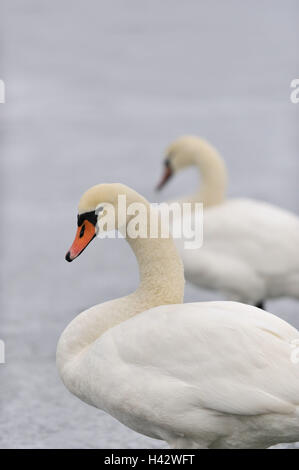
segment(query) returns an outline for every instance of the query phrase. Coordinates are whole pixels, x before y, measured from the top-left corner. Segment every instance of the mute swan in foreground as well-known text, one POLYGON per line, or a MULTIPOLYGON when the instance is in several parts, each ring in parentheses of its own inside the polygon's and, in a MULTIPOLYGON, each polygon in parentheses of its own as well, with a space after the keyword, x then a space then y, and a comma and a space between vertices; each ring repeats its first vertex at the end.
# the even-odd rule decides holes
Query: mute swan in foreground
MULTIPOLYGON (((297 330, 277 317, 251 306, 230 302, 217 302, 182 304, 184 287, 183 267, 172 239, 126 238, 138 260, 141 280, 139 288, 129 296, 97 305, 81 313, 67 327, 60 338, 57 351, 57 365, 64 384, 74 394, 85 402, 105 411, 133 430, 153 438, 165 440, 174 448, 264 448, 277 443, 299 441, 299 364, 292 355, 295 342, 299 337, 297 330)), ((79 255, 96 235, 95 225, 103 215, 102 209, 110 202, 117 210, 117 195, 126 195, 128 203, 141 202, 150 210, 147 201, 134 191, 120 184, 106 184, 92 187, 82 197, 79 204, 78 229, 76 238, 65 259, 71 261, 79 255)), ((105 267, 100 266, 104 276, 105 267)), ((124 223, 130 223, 129 216, 124 223)))
POLYGON ((298 254, 299 238, 299 218, 287 211, 266 203, 248 199, 236 199, 226 200, 227 174, 225 164, 217 151, 206 141, 197 137, 185 136, 174 141, 166 151, 165 171, 158 189, 162 188, 175 173, 191 165, 198 168, 201 179, 199 190, 193 195, 179 200, 179 202, 202 202, 204 207, 203 246, 196 250, 184 250, 182 242, 177 244, 184 263, 186 279, 195 285, 225 293, 228 299, 256 305, 262 308, 267 299, 286 296, 299 299, 299 258, 298 254))

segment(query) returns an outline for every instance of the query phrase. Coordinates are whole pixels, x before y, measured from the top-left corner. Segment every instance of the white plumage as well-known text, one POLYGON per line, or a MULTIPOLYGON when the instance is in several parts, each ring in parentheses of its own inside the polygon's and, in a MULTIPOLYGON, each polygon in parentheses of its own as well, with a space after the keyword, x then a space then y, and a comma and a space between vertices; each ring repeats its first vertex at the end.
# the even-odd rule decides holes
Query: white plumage
POLYGON ((203 246, 196 250, 185 250, 182 239, 176 242, 184 263, 186 279, 195 285, 223 292, 229 300, 235 300, 256 305, 267 299, 285 296, 293 297, 299 299, 299 258, 298 254, 299 238, 299 218, 293 214, 270 204, 249 199, 226 199, 227 174, 223 161, 214 148, 204 140, 194 137, 183 137, 174 142, 167 151, 167 177, 191 164, 197 166, 202 178, 202 183, 198 192, 194 195, 180 200, 179 202, 204 202, 203 246))
MULTIPOLYGON (((141 282, 136 292, 126 297, 95 306, 76 317, 65 330, 60 339, 57 352, 57 363, 62 379, 70 391, 87 403, 105 411, 136 431, 154 438, 166 440, 172 448, 263 448, 281 442, 293 442, 299 439, 299 364, 294 359, 294 343, 299 337, 299 332, 284 321, 255 307, 232 302, 217 302, 181 304, 184 285, 182 265, 171 240, 128 239, 139 263, 141 282)), ((116 193, 126 194, 131 200, 144 201, 138 194, 121 185, 101 185, 85 193, 80 203, 83 214, 104 201, 114 203, 116 193)))
POLYGON ((282 442, 292 442, 299 439, 299 365, 291 362, 291 341, 299 337, 297 330, 271 314, 265 313, 254 307, 230 302, 214 302, 210 303, 163 306, 148 310, 106 332, 71 366, 76 368, 77 383, 75 393, 90 404, 106 411, 123 423, 136 431, 154 438, 166 440, 172 447, 263 448, 282 442))
POLYGON ((247 303, 256 304, 265 299, 286 296, 299 298, 299 258, 297 248, 299 244, 299 222, 297 218, 288 212, 267 204, 247 199, 234 199, 205 210, 204 215, 204 237, 203 246, 197 250, 184 250, 183 240, 175 240, 184 263, 186 279, 195 285, 222 291, 231 299, 247 303))

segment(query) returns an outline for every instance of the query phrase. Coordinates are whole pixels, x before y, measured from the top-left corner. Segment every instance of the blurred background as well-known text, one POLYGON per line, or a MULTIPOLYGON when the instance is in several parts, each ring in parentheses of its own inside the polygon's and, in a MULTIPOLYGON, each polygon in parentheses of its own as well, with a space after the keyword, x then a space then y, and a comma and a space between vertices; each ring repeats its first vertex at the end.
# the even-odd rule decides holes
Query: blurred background
MULTIPOLYGON (((55 365, 56 344, 63 329, 79 312, 97 303, 124 295, 136 288, 138 281, 137 266, 133 255, 124 240, 96 240, 74 264, 65 263, 64 256, 75 236, 77 204, 83 191, 94 184, 102 182, 121 182, 131 186, 153 202, 184 194, 197 184, 197 173, 191 169, 177 176, 162 194, 156 195, 154 188, 161 174, 164 148, 175 138, 185 133, 204 136, 216 146, 225 158, 230 174, 230 195, 262 199, 299 213, 298 179, 299 175, 299 106, 290 102, 290 82, 299 75, 299 4, 297 0, 253 0, 249 2, 234 0, 163 0, 88 0, 1 0, 1 28, 2 42, 0 76, 6 83, 6 104, 0 104, 1 196, 1 282, 2 286, 0 336, 6 343, 6 364, 0 366, 0 448, 163 448, 164 443, 138 435, 103 413, 84 404, 70 394, 61 383, 55 365)), ((299 328, 299 304, 288 299, 268 303, 267 308, 299 328)), ((219 299, 219 295, 187 286, 185 300, 192 301, 219 299)))

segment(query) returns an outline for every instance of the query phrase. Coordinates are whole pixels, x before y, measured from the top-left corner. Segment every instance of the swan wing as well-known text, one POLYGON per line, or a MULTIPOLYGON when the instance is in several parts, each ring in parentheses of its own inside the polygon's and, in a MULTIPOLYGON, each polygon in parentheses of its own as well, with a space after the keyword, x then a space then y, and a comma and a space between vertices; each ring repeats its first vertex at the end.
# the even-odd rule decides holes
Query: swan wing
MULTIPOLYGON (((239 300, 253 304, 263 299, 280 296, 299 297, 299 259, 298 255, 299 235, 299 218, 286 211, 275 207, 269 204, 247 199, 233 199, 221 204, 204 210, 203 229, 203 244, 201 248, 193 250, 185 249, 184 240, 175 239, 175 241, 184 263, 186 279, 196 285, 219 290, 225 292, 232 299, 239 300)), ((192 215, 184 218, 184 224, 193 226, 194 222, 192 215)))
POLYGON ((207 209, 204 214, 204 247, 213 250, 216 257, 218 253, 240 258, 259 270, 260 274, 276 274, 298 272, 299 268, 299 259, 297 255, 297 249, 299 241, 299 219, 287 211, 271 205, 270 204, 247 199, 237 199, 228 201, 224 204, 207 209))
POLYGON ((166 416, 182 414, 195 409, 207 409, 219 413, 227 413, 241 415, 256 415, 268 413, 293 413, 299 404, 299 365, 291 361, 292 343, 299 338, 298 331, 279 318, 254 307, 232 302, 210 302, 179 305, 161 306, 142 313, 106 332, 96 345, 97 356, 101 356, 101 365, 105 363, 110 376, 115 375, 113 383, 117 383, 117 391, 110 390, 110 394, 123 402, 133 400, 137 407, 157 410, 166 416))

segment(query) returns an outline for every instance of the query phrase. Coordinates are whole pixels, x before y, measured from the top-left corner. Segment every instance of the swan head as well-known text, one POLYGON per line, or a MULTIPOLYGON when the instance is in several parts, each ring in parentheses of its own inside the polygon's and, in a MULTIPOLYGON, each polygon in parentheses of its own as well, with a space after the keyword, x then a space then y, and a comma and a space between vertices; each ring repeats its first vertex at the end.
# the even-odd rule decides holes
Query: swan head
POLYGON ((125 195, 128 202, 137 201, 141 201, 146 203, 146 200, 133 190, 125 185, 116 183, 114 184, 100 184, 92 187, 83 194, 79 202, 77 220, 77 230, 75 238, 71 247, 64 258, 70 262, 79 256, 97 235, 98 229, 98 223, 100 218, 105 215, 105 209, 109 206, 113 206, 115 214, 115 227, 118 227, 118 219, 117 215, 118 203, 118 195, 125 195))
POLYGON ((209 160, 211 151, 216 152, 209 143, 203 139, 195 136, 182 136, 171 143, 165 151, 164 168, 164 172, 161 180, 157 187, 157 190, 161 190, 174 174, 192 165, 200 165, 203 167, 209 165, 209 160))

